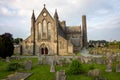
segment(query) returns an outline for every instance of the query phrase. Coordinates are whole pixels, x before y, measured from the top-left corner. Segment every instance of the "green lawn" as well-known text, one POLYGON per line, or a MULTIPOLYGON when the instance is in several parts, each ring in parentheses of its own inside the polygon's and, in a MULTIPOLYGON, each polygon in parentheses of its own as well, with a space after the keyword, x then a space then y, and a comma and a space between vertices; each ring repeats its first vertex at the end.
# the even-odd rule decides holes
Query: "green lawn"
MULTIPOLYGON (((87 73, 90 67, 90 66, 94 66, 94 68, 96 68, 100 69, 102 73, 102 77, 108 78, 106 79, 109 80, 120 80, 120 73, 116 73, 115 70, 115 63, 113 67, 113 72, 109 73, 105 72, 106 65, 90 64, 82 64, 83 69, 85 72, 83 74, 79 75, 68 75, 67 73, 67 80, 93 80, 93 79, 87 76, 87 73)), ((19 73, 19 71, 24 72, 32 72, 33 74, 28 78, 25 80, 54 80, 55 73, 50 73, 50 66, 48 65, 38 65, 37 62, 37 58, 29 58, 32 60, 33 64, 32 70, 17 70, 19 73)), ((7 68, 8 63, 4 61, 0 61, 0 80, 4 78, 10 74, 15 73, 11 71, 10 72, 6 71, 6 66, 7 68)), ((67 70, 69 65, 64 65, 63 67, 57 66, 56 67, 57 72, 59 70, 67 70)), ((27 61, 27 58, 25 58, 19 61, 15 60, 11 61, 13 62, 18 62, 23 64, 26 59, 27 61)))

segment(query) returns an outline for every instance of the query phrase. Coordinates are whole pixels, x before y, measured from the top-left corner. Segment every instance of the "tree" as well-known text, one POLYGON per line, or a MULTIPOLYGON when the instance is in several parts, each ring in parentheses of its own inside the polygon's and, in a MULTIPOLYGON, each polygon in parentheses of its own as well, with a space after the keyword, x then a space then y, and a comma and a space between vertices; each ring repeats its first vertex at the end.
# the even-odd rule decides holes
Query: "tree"
POLYGON ((16 38, 15 40, 14 38, 14 43, 18 44, 22 41, 24 40, 21 38, 16 38))
POLYGON ((14 48, 12 35, 10 33, 7 33, 0 35, 0 57, 5 58, 9 56, 9 57, 13 55, 14 48))

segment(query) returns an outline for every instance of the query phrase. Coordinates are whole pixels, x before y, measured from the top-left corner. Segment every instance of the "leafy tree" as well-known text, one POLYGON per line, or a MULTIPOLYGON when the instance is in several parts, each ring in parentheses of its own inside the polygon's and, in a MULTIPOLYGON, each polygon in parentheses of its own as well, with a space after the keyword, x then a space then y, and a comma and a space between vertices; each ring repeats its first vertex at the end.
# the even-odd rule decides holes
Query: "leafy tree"
POLYGON ((14 38, 14 43, 19 44, 21 40, 22 41, 24 39, 21 38, 16 38, 15 40, 14 38))
POLYGON ((6 33, 1 35, 0 36, 0 57, 5 58, 8 56, 9 56, 9 57, 13 55, 14 48, 13 43, 13 39, 11 34, 10 33, 6 33))

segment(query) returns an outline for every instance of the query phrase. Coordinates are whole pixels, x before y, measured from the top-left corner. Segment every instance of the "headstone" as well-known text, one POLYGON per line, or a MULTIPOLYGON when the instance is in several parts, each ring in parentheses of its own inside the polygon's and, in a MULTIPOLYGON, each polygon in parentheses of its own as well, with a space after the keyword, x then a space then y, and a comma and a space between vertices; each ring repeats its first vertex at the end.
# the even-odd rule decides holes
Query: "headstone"
POLYGON ((47 56, 43 55, 45 56, 41 56, 43 57, 43 64, 48 64, 47 60, 47 56))
POLYGON ((10 58, 8 57, 6 57, 6 62, 10 62, 10 58))
POLYGON ((119 62, 120 62, 120 57, 117 53, 116 57, 116 61, 119 62))
POLYGON ((2 60, 1 56, 0 58, 0 62, 2 60))
POLYGON ((84 56, 80 56, 82 57, 78 57, 80 58, 80 62, 83 63, 84 63, 84 56))
POLYGON ((49 65, 54 64, 52 65, 56 65, 55 57, 53 56, 48 56, 50 57, 46 59, 49 61, 47 61, 49 65))
POLYGON ((53 62, 50 68, 50 72, 55 72, 56 70, 54 65, 53 62))
POLYGON ((120 64, 117 64, 116 67, 116 72, 120 72, 120 64))
POLYGON ((61 70, 62 71, 57 71, 56 73, 55 80, 66 80, 66 78, 65 71, 61 70))
POLYGON ((40 57, 38 59, 38 64, 40 64, 40 66, 43 62, 42 63, 43 59, 44 58, 40 57))
POLYGON ((57 71, 55 76, 55 80, 60 80, 60 78, 59 71, 57 71))
POLYGON ((27 60, 25 63, 25 69, 27 70, 31 70, 32 68, 32 61, 31 60, 27 60))
POLYGON ((92 77, 97 78, 101 76, 101 73, 99 69, 96 69, 88 71, 88 76, 92 77))
POLYGON ((106 70, 104 71, 108 72, 112 72, 112 64, 110 62, 107 66, 106 70))
POLYGON ((20 60, 20 56, 16 56, 16 60, 20 60))
POLYGON ((97 78, 94 80, 107 80, 107 78, 97 78))
POLYGON ((96 63, 99 64, 103 64, 103 59, 101 58, 96 58, 96 63))
POLYGON ((84 57, 84 62, 87 63, 88 63, 88 58, 86 57, 84 57))

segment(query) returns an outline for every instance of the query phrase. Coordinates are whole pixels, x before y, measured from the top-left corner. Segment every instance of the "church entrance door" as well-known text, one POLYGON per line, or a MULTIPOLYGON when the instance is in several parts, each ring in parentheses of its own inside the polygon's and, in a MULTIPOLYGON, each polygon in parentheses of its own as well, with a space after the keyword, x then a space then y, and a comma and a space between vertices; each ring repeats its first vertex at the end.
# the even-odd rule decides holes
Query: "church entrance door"
POLYGON ((42 49, 41 47, 41 54, 43 55, 47 55, 48 53, 48 48, 47 47, 43 47, 42 49))
POLYGON ((45 46, 45 54, 48 54, 48 50, 45 46))
POLYGON ((44 52, 44 48, 41 48, 41 53, 43 56, 44 52))

